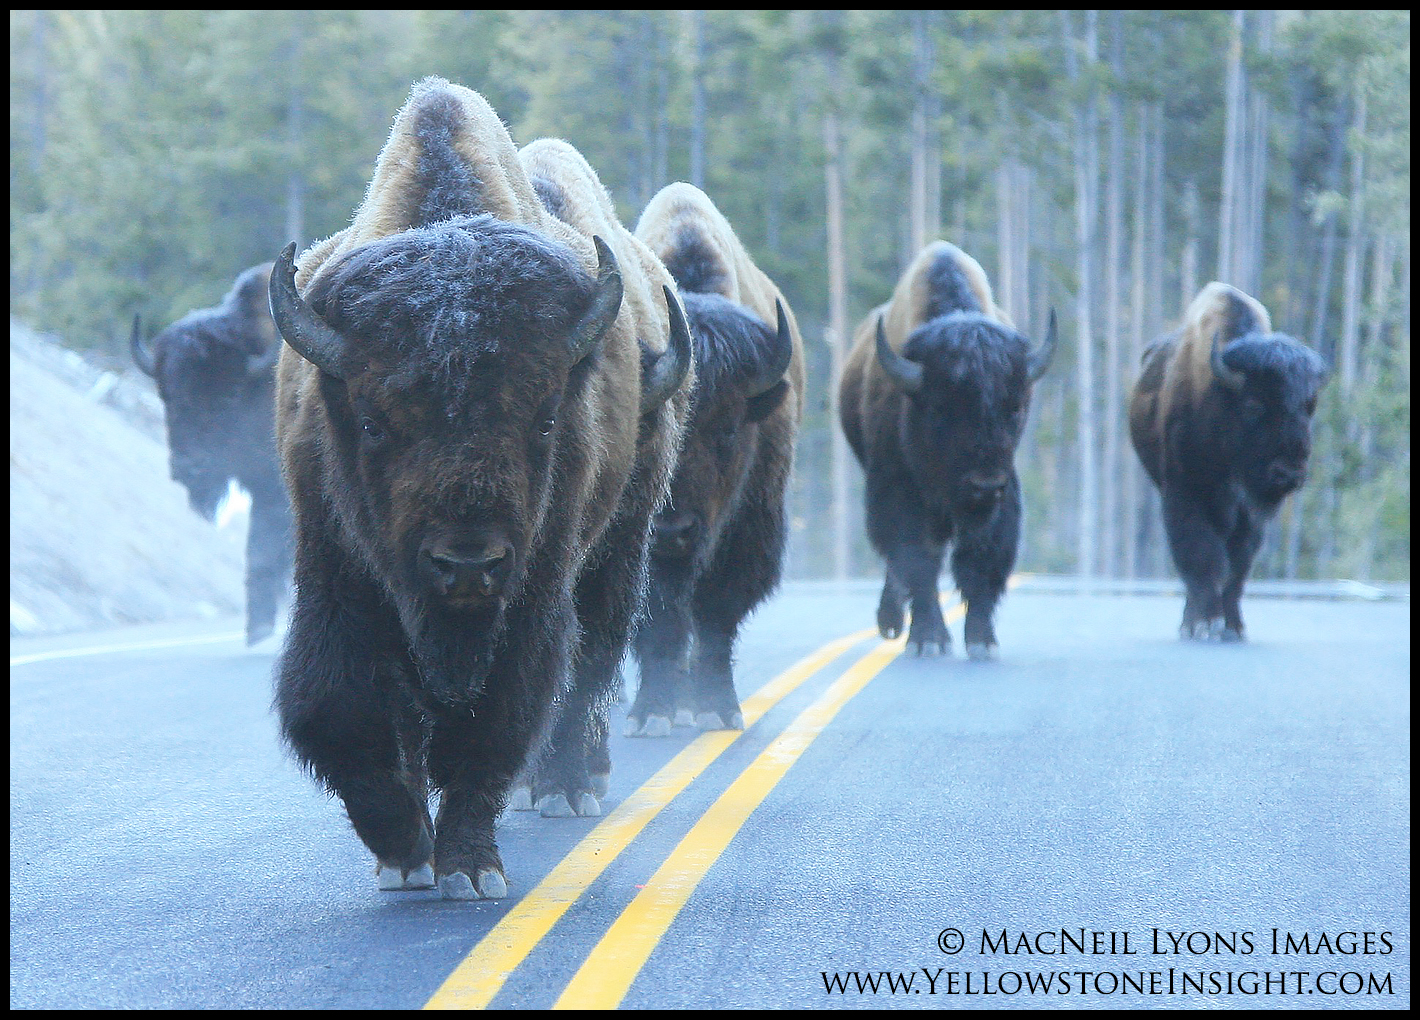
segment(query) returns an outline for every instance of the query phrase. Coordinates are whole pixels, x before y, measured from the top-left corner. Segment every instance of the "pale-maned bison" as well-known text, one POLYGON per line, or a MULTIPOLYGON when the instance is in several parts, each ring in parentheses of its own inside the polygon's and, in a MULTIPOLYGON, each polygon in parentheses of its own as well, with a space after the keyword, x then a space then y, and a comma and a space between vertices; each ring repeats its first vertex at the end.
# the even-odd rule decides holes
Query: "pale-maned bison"
POLYGON ((744 728, 733 678, 733 650, 741 622, 779 583, 786 536, 785 503, 804 391, 803 342, 782 293, 754 263, 724 217, 701 190, 679 182, 658 192, 643 212, 635 233, 661 258, 678 283, 694 341, 696 377, 690 422, 666 507, 655 518, 647 610, 634 642, 641 673, 639 692, 628 714, 627 734, 665 735, 676 715, 702 728, 744 728))
POLYGON ((1172 555, 1187 591, 1180 633, 1184 639, 1242 640, 1244 633, 1239 599, 1266 525, 1285 496, 1303 485, 1311 443, 1311 418, 1327 372, 1321 357, 1289 335, 1273 332, 1267 311, 1257 300, 1229 285, 1212 281, 1191 303, 1179 328, 1156 339, 1145 352, 1128 411, 1132 442, 1147 472, 1161 492, 1165 527, 1172 555))
POLYGON ((1021 524, 1021 494, 1013 459, 1026 420, 1031 387, 1049 365, 1058 337, 1053 311, 1043 344, 1035 349, 994 303, 986 276, 977 262, 952 245, 938 240, 925 248, 903 274, 890 301, 873 310, 858 327, 840 386, 840 418, 847 440, 865 470, 867 529, 872 545, 888 562, 877 618, 883 636, 898 637, 904 625, 903 605, 911 599, 911 626, 907 641, 921 654, 950 651, 950 638, 938 600, 937 583, 947 543, 953 544, 952 573, 966 603, 965 644, 971 659, 993 658, 998 651, 992 618, 1015 560, 1021 524))
POLYGON ((607 711, 644 587, 650 522, 669 484, 689 399, 691 344, 669 273, 617 220, 606 191, 585 161, 565 142, 536 142, 519 154, 495 112, 473 91, 433 77, 418 83, 397 118, 351 227, 305 252, 297 275, 288 248, 272 273, 271 306, 287 344, 279 367, 278 438, 296 517, 297 604, 277 672, 277 704, 286 741, 312 773, 342 799, 356 832, 378 858, 382 888, 438 885, 446 898, 502 897, 508 888, 493 831, 511 782, 547 737, 534 784, 545 813, 599 814, 596 783, 608 774, 607 711), (562 221, 547 213, 530 183, 533 174, 555 185, 567 204, 562 221), (441 792, 437 820, 427 814, 428 786, 441 792))
POLYGON ((275 364, 281 345, 270 312, 267 293, 271 262, 246 269, 219 305, 190 312, 146 343, 136 316, 130 346, 135 363, 155 380, 164 405, 172 478, 186 487, 192 508, 210 521, 233 479, 251 496, 251 506, 246 551, 246 641, 250 645, 272 634, 280 605, 286 600, 292 567, 291 510, 278 465, 274 433, 275 364))

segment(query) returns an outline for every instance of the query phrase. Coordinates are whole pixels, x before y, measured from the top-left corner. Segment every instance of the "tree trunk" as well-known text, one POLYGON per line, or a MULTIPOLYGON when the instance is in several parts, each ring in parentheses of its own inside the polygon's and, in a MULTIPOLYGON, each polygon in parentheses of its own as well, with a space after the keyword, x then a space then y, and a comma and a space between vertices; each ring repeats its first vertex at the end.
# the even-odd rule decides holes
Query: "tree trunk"
MULTIPOLYGON (((1145 339, 1145 229, 1147 220, 1148 146, 1147 106, 1138 109, 1136 136, 1136 162, 1130 279, 1131 289, 1131 305, 1129 349, 1125 379, 1131 388, 1138 377, 1145 339)), ((1120 516, 1124 524, 1122 539, 1122 575, 1129 578, 1139 577, 1139 549, 1138 540, 1141 488, 1145 480, 1137 458, 1131 450, 1123 455, 1126 461, 1123 477, 1122 507, 1120 516)))
POLYGON ((285 233, 287 241, 296 241, 298 251, 304 247, 306 238, 305 217, 305 184, 301 169, 303 164, 304 116, 303 86, 301 72, 305 15, 297 10, 289 51, 289 92, 287 114, 287 131, 289 170, 286 185, 285 233))
MULTIPOLYGON (((1097 147, 1098 113, 1093 88, 1075 114, 1076 205, 1078 254, 1077 327, 1077 441, 1079 458, 1077 572, 1086 583, 1096 575, 1098 547, 1098 470, 1095 446, 1097 430, 1095 406, 1096 392, 1094 357, 1093 312, 1097 208, 1098 162, 1097 147)), ((1097 58, 1097 10, 1085 12, 1085 73, 1090 74, 1097 58)), ((1068 11, 1060 11, 1066 47, 1067 75, 1073 83, 1081 78, 1068 11)))
POLYGON ((840 426, 838 388, 849 342, 848 329, 846 253, 844 234, 844 217, 842 148, 837 110, 831 108, 824 117, 825 171, 829 298, 828 343, 830 348, 831 368, 829 385, 830 427, 832 434, 832 463, 833 577, 843 579, 849 575, 849 450, 840 426))
POLYGON ((1106 190, 1106 247, 1104 277, 1105 288, 1104 421, 1101 498, 1101 567, 1106 577, 1118 576, 1119 490, 1123 464, 1121 458, 1121 323, 1120 268, 1122 237, 1123 176, 1125 169, 1123 130, 1123 98, 1118 86, 1123 73, 1121 13, 1116 10, 1111 15, 1111 64, 1114 82, 1109 101, 1109 163, 1106 190))
POLYGON ((911 125, 911 161, 910 170, 908 260, 912 259, 926 245, 928 238, 927 220, 928 154, 928 107, 930 83, 930 42, 926 23, 927 11, 917 10, 911 14, 914 48, 914 101, 911 125))
POLYGON ((1352 395, 1356 382, 1358 369, 1361 273, 1364 239, 1362 200, 1364 177, 1364 151, 1361 143, 1366 130, 1367 106, 1365 89, 1358 87, 1355 123, 1353 130, 1351 189, 1349 208, 1349 231, 1344 262, 1343 281, 1343 307, 1342 328, 1337 363, 1338 386, 1343 399, 1352 395))
POLYGON ((1243 41, 1244 11, 1235 9, 1229 44, 1224 93, 1225 111, 1225 128, 1222 156, 1223 160, 1216 279, 1230 283, 1236 279, 1236 230, 1240 143, 1244 119, 1242 48, 1243 41))
POLYGON ((705 177, 706 96, 705 89, 705 62, 706 48, 704 34, 704 10, 690 11, 693 58, 691 93, 690 162, 689 172, 691 184, 703 190, 705 177))
POLYGON ((1199 217, 1197 188, 1193 181, 1189 181, 1185 184, 1183 201, 1184 209, 1185 239, 1182 250, 1180 279, 1181 293, 1180 313, 1186 310, 1198 292, 1197 274, 1199 217))

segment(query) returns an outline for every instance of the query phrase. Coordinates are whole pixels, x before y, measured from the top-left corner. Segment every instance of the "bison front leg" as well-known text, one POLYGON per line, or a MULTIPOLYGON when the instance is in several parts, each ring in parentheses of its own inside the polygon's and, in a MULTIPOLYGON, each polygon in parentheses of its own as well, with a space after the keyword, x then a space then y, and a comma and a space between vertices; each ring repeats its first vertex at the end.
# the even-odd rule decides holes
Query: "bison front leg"
POLYGON ((285 597, 292 567, 291 538, 291 518, 284 492, 279 490, 275 493, 253 492, 246 548, 246 643, 251 646, 273 633, 278 610, 285 597))
POLYGON ((953 576, 966 604, 964 639, 968 658, 975 660, 993 659, 1000 655, 993 623, 994 613, 1015 562, 1020 533, 1021 501, 1019 482, 1013 474, 994 510, 985 519, 959 518, 952 558, 953 576))
POLYGON ((439 704, 432 708, 433 724, 427 752, 431 783, 442 792, 435 826, 434 867, 441 892, 446 899, 501 898, 507 894, 507 881, 495 836, 496 819, 505 807, 513 781, 527 768, 539 735, 545 731, 556 694, 562 688, 570 666, 570 640, 575 618, 568 599, 554 606, 528 604, 518 618, 508 620, 508 633, 523 636, 514 647, 504 646, 472 707, 439 704))
POLYGON ((574 658, 573 681, 565 697, 550 740, 540 762, 534 787, 534 799, 545 818, 566 815, 600 816, 600 798, 607 794, 611 766, 608 742, 608 713, 646 586, 649 510, 643 515, 630 512, 614 523, 602 539, 607 553, 591 557, 597 565, 582 576, 576 588, 576 613, 582 637, 574 658))
POLYGON ((1187 591, 1180 635, 1184 640, 1208 640, 1221 637, 1226 625, 1223 612, 1223 591, 1228 569, 1228 556, 1223 539, 1208 517, 1202 502, 1186 490, 1169 486, 1163 494, 1163 516, 1172 556, 1187 591))
POLYGON ((677 702, 687 683, 686 673, 692 635, 690 612, 691 564, 687 561, 653 562, 645 612, 636 632, 634 644, 640 672, 640 680, 636 697, 628 713, 625 732, 627 736, 665 736, 670 733, 677 702))
POLYGON ((1240 609, 1241 595, 1253 561, 1262 543, 1263 537, 1263 524, 1244 511, 1227 542, 1228 562, 1228 578, 1221 595, 1223 619, 1224 624, 1220 637, 1224 642, 1243 641, 1246 635, 1240 609))
MULTIPOLYGON (((950 636, 939 604, 937 582, 945 552, 945 544, 931 529, 927 513, 912 492, 912 482, 903 472, 882 472, 870 475, 868 483, 867 510, 869 536, 874 546, 886 558, 888 575, 883 594, 884 603, 904 590, 911 605, 912 617, 907 642, 920 655, 950 654, 950 636)), ((879 626, 886 638, 888 634, 883 627, 883 602, 879 602, 879 626)))
POLYGON ((312 578, 303 586, 277 670, 276 703, 284 738, 304 766, 330 791, 341 798, 355 831, 379 861, 382 888, 409 888, 433 885, 429 864, 434 845, 417 748, 401 746, 399 719, 405 711, 398 680, 409 664, 393 621, 376 594, 358 579, 338 575, 329 587, 312 578))

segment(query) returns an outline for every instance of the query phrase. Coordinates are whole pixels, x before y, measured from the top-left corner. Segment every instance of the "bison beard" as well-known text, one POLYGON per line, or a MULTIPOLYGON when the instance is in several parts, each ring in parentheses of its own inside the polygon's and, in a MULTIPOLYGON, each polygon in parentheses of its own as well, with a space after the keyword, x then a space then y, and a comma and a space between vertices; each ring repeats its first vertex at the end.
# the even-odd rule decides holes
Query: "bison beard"
POLYGON ((451 706, 468 705, 481 693, 494 659, 504 626, 504 612, 500 609, 476 614, 449 610, 439 606, 424 604, 409 615, 401 611, 401 622, 410 639, 410 651, 418 669, 423 689, 439 702, 451 706))

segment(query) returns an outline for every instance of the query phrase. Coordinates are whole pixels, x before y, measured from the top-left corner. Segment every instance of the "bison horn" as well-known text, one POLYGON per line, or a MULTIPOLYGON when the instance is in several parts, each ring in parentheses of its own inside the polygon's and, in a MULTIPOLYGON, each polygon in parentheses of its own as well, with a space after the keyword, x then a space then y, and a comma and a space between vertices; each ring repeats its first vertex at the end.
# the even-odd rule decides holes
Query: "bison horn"
POLYGON ((1033 383, 1042 377, 1050 365, 1056 348, 1058 337, 1057 321, 1055 312, 1052 307, 1049 314, 1046 336, 1040 347, 1031 352, 1028 359, 1028 380, 1033 383))
POLYGON ((614 254, 600 237, 592 236, 598 259, 597 279, 591 305, 574 328, 569 342, 576 364, 594 350, 619 313, 623 295, 623 282, 614 254))
POLYGON ((652 350, 642 341, 641 354, 642 370, 641 413, 646 414, 658 408, 681 386, 691 364, 691 335, 679 302, 669 287, 662 285, 670 323, 669 341, 666 350, 658 353, 652 350))
POLYGON ((892 349, 885 335, 881 314, 876 325, 876 352, 879 361, 893 383, 905 393, 912 394, 919 392, 923 385, 925 371, 923 365, 907 358, 892 349))
POLYGON ((761 368, 748 382, 746 389, 746 396, 751 399, 764 393, 776 385, 782 379, 790 364, 793 353, 793 343, 785 311, 781 301, 776 299, 777 327, 772 351, 769 363, 761 368))
POLYGON ((345 339, 313 310, 298 293, 295 282, 294 254, 296 247, 294 242, 286 247, 277 258, 269 281, 269 297, 273 320, 285 341, 303 357, 324 372, 337 378, 348 379, 359 372, 360 367, 355 364, 345 339))
POLYGON ((1218 382, 1228 389, 1234 391, 1240 391, 1244 385, 1245 379, 1245 374, 1227 366, 1223 359, 1221 339, 1221 331, 1215 331, 1213 339, 1210 359, 1212 371, 1218 382))
POLYGON ((139 315, 135 313, 130 341, 130 347, 135 363, 143 372, 151 377, 156 377, 156 359, 153 353, 143 340, 139 315))

